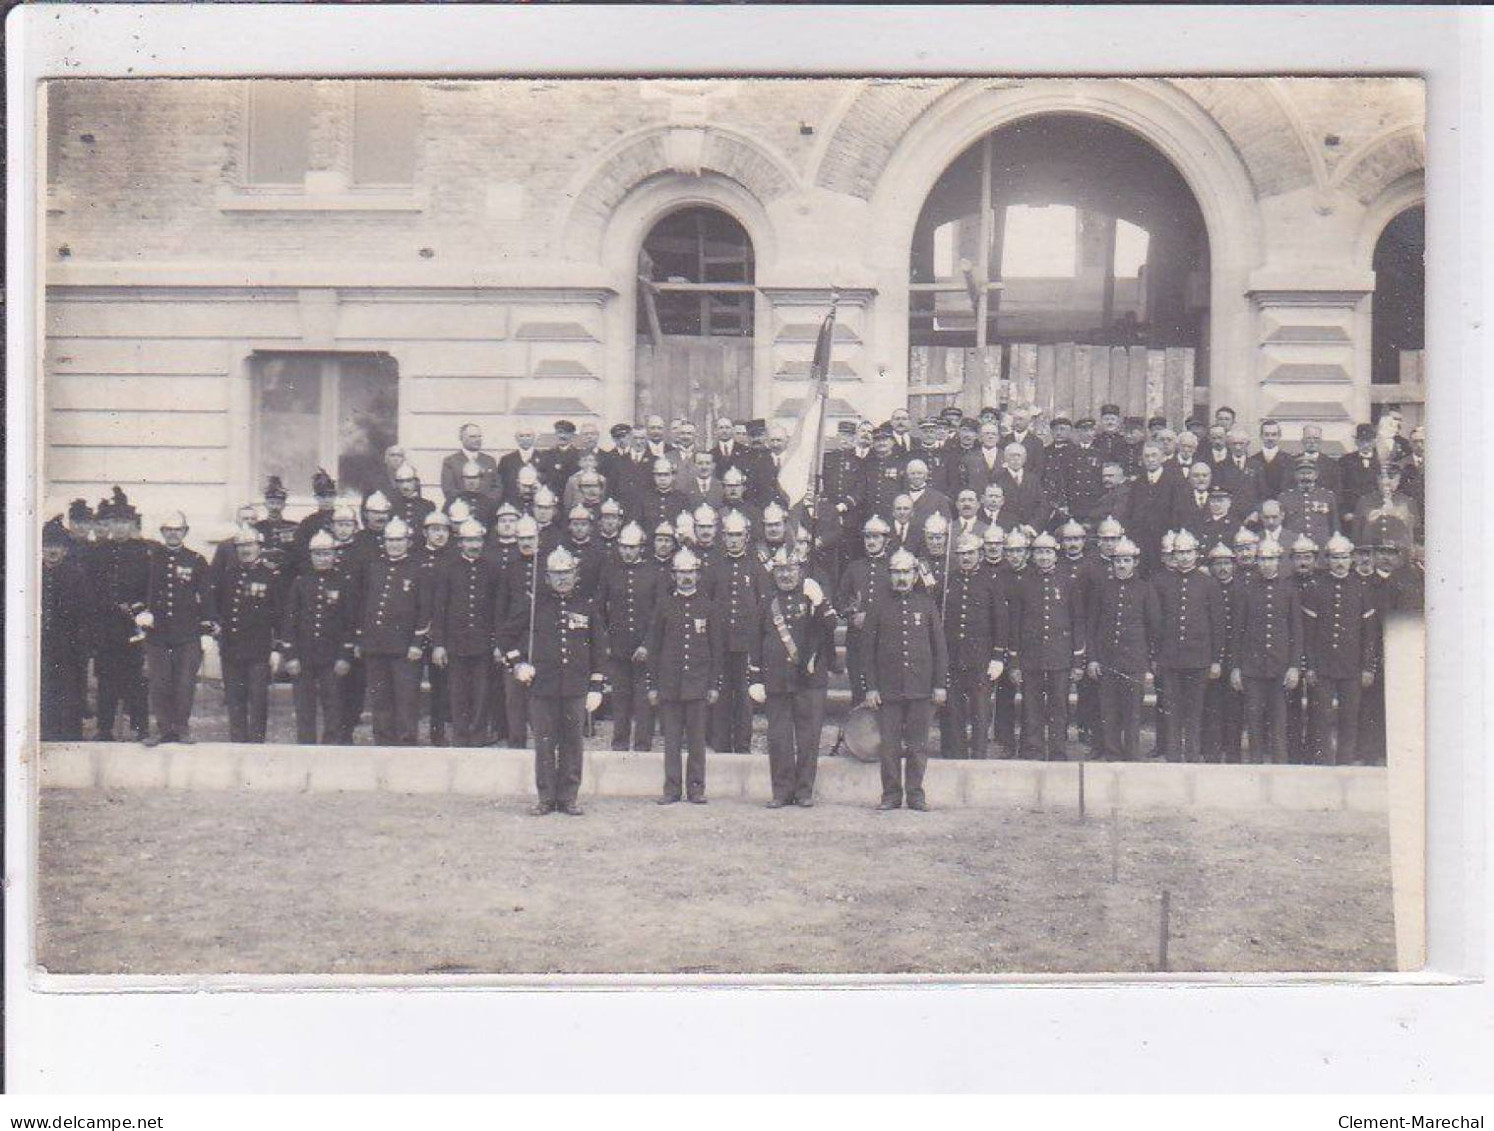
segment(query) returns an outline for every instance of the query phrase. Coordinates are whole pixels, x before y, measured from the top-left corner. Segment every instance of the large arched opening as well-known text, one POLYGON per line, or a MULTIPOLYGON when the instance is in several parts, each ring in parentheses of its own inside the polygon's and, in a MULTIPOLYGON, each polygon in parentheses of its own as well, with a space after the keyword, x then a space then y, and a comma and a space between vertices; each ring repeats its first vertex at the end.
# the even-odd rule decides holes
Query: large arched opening
POLYGON ((1420 399, 1410 401, 1413 394, 1420 396, 1424 381, 1425 289, 1425 209, 1420 203, 1400 211, 1385 226, 1376 243, 1372 260, 1375 282, 1371 312, 1371 387, 1400 386, 1398 391, 1387 395, 1401 397, 1400 401, 1377 400, 1375 416, 1384 403, 1399 403, 1408 428, 1420 423, 1423 407, 1420 399))
POLYGON ((1050 411, 1086 415, 1111 400, 1136 416, 1160 410, 1181 417, 1192 409, 1194 387, 1208 385, 1210 244, 1206 223, 1193 192, 1175 166, 1147 141, 1120 125, 1080 114, 1051 113, 1022 118, 988 133, 957 156, 932 185, 915 224, 910 251, 908 328, 910 391, 929 410, 948 402, 989 402, 993 395, 1037 404, 1050 411), (983 376, 979 388, 970 380, 972 362, 983 376))

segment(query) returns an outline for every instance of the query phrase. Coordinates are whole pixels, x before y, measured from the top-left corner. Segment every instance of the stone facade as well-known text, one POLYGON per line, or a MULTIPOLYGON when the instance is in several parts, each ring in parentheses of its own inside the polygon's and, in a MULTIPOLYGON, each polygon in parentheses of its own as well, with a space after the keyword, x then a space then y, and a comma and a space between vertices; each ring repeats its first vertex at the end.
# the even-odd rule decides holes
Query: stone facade
POLYGON ((840 405, 880 417, 906 398, 911 233, 930 188, 953 159, 993 129, 1041 114, 1087 114, 1132 131, 1174 164, 1197 198, 1210 238, 1210 400, 1234 406, 1247 426, 1267 414, 1283 418, 1290 436, 1311 420, 1341 443, 1370 412, 1371 253, 1386 222, 1422 199, 1424 88, 1407 79, 729 80, 688 81, 425 81, 413 83, 413 182, 396 185, 356 184, 359 99, 353 83, 307 83, 311 122, 301 183, 270 188, 250 184, 251 82, 85 81, 52 88, 43 255, 47 282, 42 501, 48 514, 76 495, 96 499, 117 481, 142 502, 148 529, 166 508, 182 506, 204 536, 223 531, 237 502, 255 495, 257 425, 249 367, 257 352, 306 350, 390 354, 398 367, 398 436, 429 483, 465 419, 484 423, 491 447, 505 447, 520 421, 546 431, 557 414, 606 424, 632 419, 638 248, 655 221, 684 205, 711 205, 732 214, 752 236, 757 284, 751 404, 756 416, 793 415, 804 403, 815 329, 833 285, 844 294, 833 391, 840 405))

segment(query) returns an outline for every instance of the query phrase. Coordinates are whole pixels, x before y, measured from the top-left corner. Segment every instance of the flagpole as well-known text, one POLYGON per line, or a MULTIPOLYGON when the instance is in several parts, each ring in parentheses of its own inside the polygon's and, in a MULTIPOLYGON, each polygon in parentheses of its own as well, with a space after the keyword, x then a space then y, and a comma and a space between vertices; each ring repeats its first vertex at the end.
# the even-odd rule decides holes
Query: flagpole
MULTIPOLYGON (((825 368, 821 374, 812 374, 815 378, 815 394, 821 401, 818 423, 813 441, 809 480, 813 487, 814 504, 810 511, 811 555, 816 548, 818 541, 818 521, 822 492, 822 466, 826 413, 828 406, 828 386, 830 363, 830 355, 833 351, 834 319, 840 296, 837 288, 832 287, 830 297, 830 311, 828 317, 831 321, 831 348, 826 350, 825 368)), ((817 415, 811 412, 811 419, 817 415)))

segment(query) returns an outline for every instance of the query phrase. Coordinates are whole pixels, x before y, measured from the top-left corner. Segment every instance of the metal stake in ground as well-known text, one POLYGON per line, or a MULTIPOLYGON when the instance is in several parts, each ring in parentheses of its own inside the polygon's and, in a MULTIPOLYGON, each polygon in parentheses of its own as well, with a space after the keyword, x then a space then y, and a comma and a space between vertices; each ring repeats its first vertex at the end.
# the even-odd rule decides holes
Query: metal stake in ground
POLYGON ((1082 824, 1086 818, 1085 791, 1085 763, 1081 760, 1078 765, 1078 803, 1079 818, 1082 824))
POLYGON ((1110 825, 1110 852, 1111 858, 1110 881, 1113 885, 1118 882, 1119 832, 1118 825, 1118 807, 1112 805, 1110 825))
POLYGON ((1161 894, 1161 899, 1159 933, 1159 947, 1158 972, 1165 972, 1169 971, 1168 958, 1170 923, 1170 892, 1164 888, 1161 894))

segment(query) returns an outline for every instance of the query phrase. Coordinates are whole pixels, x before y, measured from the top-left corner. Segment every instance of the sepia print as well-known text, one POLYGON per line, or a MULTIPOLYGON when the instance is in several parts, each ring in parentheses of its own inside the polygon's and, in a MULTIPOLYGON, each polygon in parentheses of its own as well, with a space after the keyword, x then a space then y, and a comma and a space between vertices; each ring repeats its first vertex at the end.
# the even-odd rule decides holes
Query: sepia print
POLYGON ((1421 965, 1421 822, 1393 816, 1423 786, 1425 89, 1409 78, 929 78, 502 80, 71 80, 46 83, 40 254, 45 294, 37 502, 39 822, 36 964, 52 975, 941 976, 1396 970, 1421 965))

